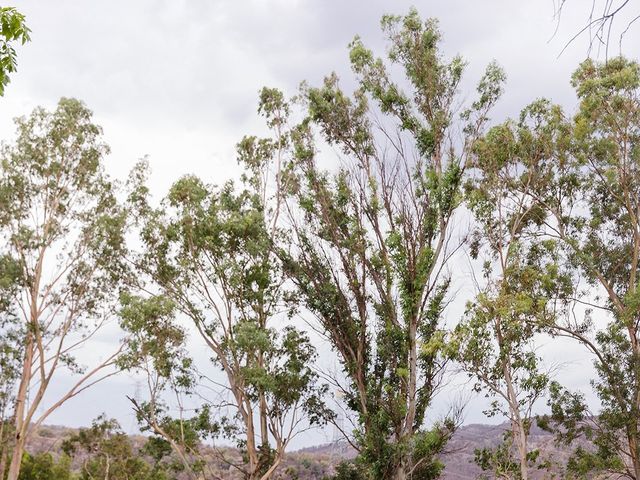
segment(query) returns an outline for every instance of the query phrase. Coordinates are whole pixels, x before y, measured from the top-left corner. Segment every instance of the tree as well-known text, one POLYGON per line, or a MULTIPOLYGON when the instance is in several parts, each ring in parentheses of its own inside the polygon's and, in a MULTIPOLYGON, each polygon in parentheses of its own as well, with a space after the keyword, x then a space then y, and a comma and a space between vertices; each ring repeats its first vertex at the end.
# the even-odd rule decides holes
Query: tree
POLYGON ((521 161, 513 176, 528 175, 533 179, 526 192, 540 207, 536 215, 540 223, 539 238, 554 242, 563 265, 571 270, 573 277, 573 315, 553 320, 549 325, 555 335, 576 339, 593 355, 597 377, 591 382, 601 402, 599 411, 592 412, 585 403, 583 394, 568 392, 555 383, 551 385, 551 416, 542 419, 557 430, 560 439, 570 443, 583 436, 593 442, 594 448, 579 448, 568 464, 568 475, 585 475, 590 471, 611 472, 624 478, 640 479, 640 347, 638 327, 640 321, 637 282, 640 258, 640 149, 640 66, 621 57, 603 63, 585 61, 573 75, 572 81, 580 101, 578 112, 572 119, 565 117, 560 108, 546 101, 538 101, 524 112, 536 112, 540 127, 532 132, 531 141, 542 148, 521 156, 521 161))
POLYGON ((14 391, 19 372, 21 353, 14 331, 11 327, 3 327, 0 331, 2 335, 2 340, 0 340, 0 478, 4 478, 11 448, 11 440, 13 436, 12 421, 12 415, 14 400, 14 391))
POLYGON ((22 465, 20 473, 19 480, 71 480, 75 478, 72 472, 70 459, 67 455, 62 455, 57 460, 51 453, 45 452, 33 455, 25 453, 22 459, 22 465))
POLYGON ((591 457, 591 463, 632 479, 640 479, 640 337, 638 331, 640 319, 638 280, 640 256, 640 149, 640 65, 620 57, 603 64, 587 61, 575 72, 572 81, 580 100, 580 108, 574 119, 571 156, 559 151, 567 161, 555 167, 546 163, 541 166, 553 176, 551 188, 540 194, 548 207, 550 229, 566 245, 568 259, 576 270, 597 293, 588 299, 597 315, 589 310, 583 322, 559 328, 560 332, 577 339, 585 345, 595 357, 595 365, 598 377, 592 382, 601 402, 601 409, 595 417, 589 414, 579 395, 571 395, 557 388, 553 400, 553 416, 565 429, 565 438, 570 439, 581 433, 591 437, 597 447, 596 452, 582 452, 582 457, 591 457), (593 320, 597 328, 594 336, 589 335, 593 320))
POLYGON ((97 478, 103 478, 111 480, 168 480, 177 477, 171 462, 167 463, 161 462, 170 450, 155 448, 154 441, 150 439, 142 449, 135 450, 129 437, 122 432, 117 421, 101 416, 94 420, 91 427, 80 429, 78 433, 64 440, 62 444, 62 451, 70 458, 77 457, 82 460, 79 477, 82 480, 91 480, 97 478), (154 458, 154 466, 147 462, 143 455, 149 451, 161 453, 154 458))
POLYGON ((17 315, 21 336, 17 339, 22 355, 15 399, 12 459, 8 475, 9 480, 17 480, 26 439, 51 413, 71 398, 114 373, 113 367, 121 346, 86 369, 76 363, 73 355, 78 346, 87 345, 111 319, 127 267, 125 261, 125 234, 127 226, 127 212, 116 200, 115 187, 103 171, 102 161, 109 148, 101 141, 101 129, 91 121, 91 113, 80 101, 62 98, 53 112, 38 108, 29 117, 17 119, 17 138, 13 144, 5 145, 1 152, 0 189, 0 234, 3 238, 2 257, 15 266, 16 291, 8 298, 9 309, 17 315), (44 398, 57 373, 65 370, 77 376, 72 387, 58 398, 44 402, 44 398))
POLYGON ((120 314, 122 327, 130 333, 127 353, 119 358, 119 365, 124 369, 143 371, 147 378, 149 399, 145 402, 129 397, 133 405, 141 430, 152 434, 147 444, 160 454, 152 456, 160 461, 166 447, 174 451, 179 459, 182 470, 191 478, 198 478, 205 472, 212 478, 218 477, 201 458, 200 443, 219 433, 218 424, 211 422, 211 410, 206 404, 193 418, 184 418, 182 408, 177 419, 169 414, 167 405, 163 400, 162 394, 168 391, 176 394, 179 401, 183 392, 187 392, 194 386, 195 380, 191 367, 192 362, 186 350, 186 334, 183 328, 175 322, 175 306, 168 298, 161 296, 153 296, 146 298, 127 294, 122 297, 120 314))
MULTIPOLYGON (((224 389, 221 402, 205 402, 192 419, 172 418, 159 400, 159 388, 154 388, 149 402, 135 406, 140 418, 153 432, 170 441, 187 465, 197 453, 198 441, 222 436, 234 440, 244 456, 240 463, 219 451, 220 458, 248 479, 270 479, 281 464, 291 440, 303 431, 323 421, 327 413, 322 400, 325 391, 311 367, 316 352, 307 335, 288 323, 284 314, 291 307, 284 288, 282 269, 274 250, 275 243, 283 239, 278 221, 282 194, 279 187, 283 137, 276 142, 246 136, 238 146, 240 162, 246 166, 243 189, 237 190, 230 182, 217 189, 192 176, 183 177, 173 185, 161 208, 140 207, 145 213, 142 235, 145 251, 138 264, 151 281, 147 291, 157 287, 160 296, 170 302, 178 313, 188 319, 212 353, 212 362, 224 372, 225 381, 212 380, 216 387, 224 389), (192 440, 170 433, 181 431, 185 424, 196 437, 192 440), (216 413, 222 418, 209 418, 216 413)), ((274 90, 264 89, 261 94, 260 110, 278 136, 288 108, 283 96, 274 90)), ((194 387, 179 370, 180 364, 168 369, 158 378, 158 362, 152 359, 150 372, 159 380, 153 384, 167 386, 176 393, 189 391, 194 387)), ((137 323, 154 336, 148 321, 137 323)), ((139 302, 155 301, 157 294, 139 302)), ((201 373, 205 366, 196 366, 201 373)))
POLYGON ((14 45, 17 42, 23 45, 30 40, 30 30, 26 25, 24 15, 19 12, 13 7, 0 7, 0 96, 4 96, 5 87, 9 83, 10 79, 9 75, 16 72, 17 68, 17 57, 14 45))
MULTIPOLYGON (((15 312, 11 310, 11 298, 18 284, 19 268, 10 256, 5 255, 0 260, 0 382, 0 478, 4 478, 9 451, 9 439, 12 435, 9 415, 11 410, 10 406, 13 402, 13 393, 19 370, 19 361, 22 351, 21 346, 16 337, 20 335, 16 328, 16 321, 15 312)), ((10 82, 9 74, 15 72, 17 67, 16 53, 12 43, 19 42, 24 45, 30 38, 30 31, 25 22, 25 17, 13 7, 0 7, 0 96, 4 95, 5 86, 10 82)))
POLYGON ((435 20, 422 21, 415 9, 405 16, 384 16, 381 24, 389 40, 389 61, 403 69, 412 92, 405 94, 391 76, 392 67, 369 51, 358 37, 350 44, 350 59, 359 86, 352 97, 343 92, 335 75, 329 76, 320 88, 303 88, 302 95, 308 109, 308 118, 293 131, 296 166, 291 184, 290 221, 295 248, 282 252, 287 271, 306 307, 317 317, 321 328, 338 355, 346 381, 334 380, 335 386, 343 393, 348 408, 356 414, 355 437, 349 439, 358 452, 359 471, 364 477, 377 479, 436 478, 444 466, 437 460, 456 424, 451 418, 425 429, 425 415, 442 379, 445 364, 442 313, 447 304, 450 281, 448 262, 460 244, 453 236, 454 215, 462 199, 461 186, 468 148, 482 131, 489 110, 500 95, 504 73, 492 63, 479 85, 479 99, 465 111, 461 122, 456 122, 457 94, 465 63, 458 57, 446 62, 437 49, 440 37, 435 20), (314 129, 318 129, 323 140, 343 153, 342 168, 333 176, 317 168, 314 129), (462 129, 462 143, 452 139, 462 129))
POLYGON ((449 348, 464 369, 476 382, 474 389, 495 398, 486 414, 490 416, 501 414, 507 418, 511 428, 505 435, 503 444, 494 449, 484 449, 476 453, 476 460, 484 470, 492 470, 497 478, 530 478, 531 468, 540 468, 538 451, 529 447, 528 438, 533 419, 533 407, 546 392, 550 378, 536 351, 536 339, 558 314, 559 301, 571 293, 570 276, 559 267, 556 241, 537 241, 542 221, 541 206, 530 190, 536 186, 538 172, 530 167, 531 158, 547 157, 552 150, 548 137, 553 130, 546 130, 535 106, 524 112, 519 124, 510 121, 492 129, 474 145, 470 163, 472 173, 468 185, 468 204, 478 224, 471 243, 471 256, 476 259, 482 256, 484 283, 476 299, 468 304, 465 319, 456 326, 449 348))
POLYGON ((12 419, 13 408, 15 400, 14 396, 16 383, 20 375, 20 367, 23 350, 20 341, 23 337, 19 321, 11 304, 11 299, 16 293, 19 286, 19 266, 10 257, 5 255, 0 260, 0 479, 4 479, 11 448, 11 440, 13 436, 12 419))

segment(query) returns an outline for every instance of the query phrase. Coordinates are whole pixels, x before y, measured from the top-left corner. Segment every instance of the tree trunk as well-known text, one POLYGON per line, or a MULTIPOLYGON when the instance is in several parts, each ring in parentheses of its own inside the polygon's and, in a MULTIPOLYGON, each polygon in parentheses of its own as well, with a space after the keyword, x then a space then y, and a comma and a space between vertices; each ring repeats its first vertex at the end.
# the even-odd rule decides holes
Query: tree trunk
POLYGON ((634 480, 640 480, 640 461, 638 449, 638 441, 637 436, 633 434, 628 435, 629 453, 631 468, 634 476, 634 480))
POLYGON ((105 475, 105 479, 103 480, 109 480, 110 468, 110 458, 108 454, 106 456, 105 475))
POLYGON ((0 417, 0 480, 3 480, 6 468, 6 464, 8 452, 8 442, 5 441, 5 436, 10 433, 5 431, 6 425, 6 421, 4 417, 4 408, 3 411, 0 417))
POLYGON ((24 453, 25 441, 25 436, 23 435, 17 434, 16 439, 16 443, 13 449, 10 467, 8 473, 7 480, 18 480, 20 472, 21 464, 22 457, 24 453))
POLYGON ((26 339, 25 354, 23 366, 18 392, 16 398, 14 417, 15 427, 15 443, 12 452, 11 462, 8 474, 7 480, 18 480, 21 466, 21 462, 24 451, 28 426, 24 424, 26 403, 33 359, 33 334, 29 332, 26 339))
POLYGON ((272 465, 269 468, 260 478, 260 480, 270 480, 278 467, 280 465, 282 458, 281 454, 278 454, 272 465))
POLYGON ((8 453, 7 448, 3 448, 0 452, 0 479, 4 479, 5 475, 6 465, 8 453))
POLYGON ((509 400, 509 406, 511 414, 511 424, 513 440, 517 445, 521 476, 521 480, 528 480, 527 444, 527 432, 519 410, 519 403, 513 387, 511 372, 509 366, 505 365, 504 370, 508 396, 509 400))
POLYGON ((417 361, 417 318, 412 318, 409 330, 409 379, 407 396, 408 394, 408 406, 405 421, 404 435, 409 436, 413 434, 414 425, 416 417, 417 399, 417 372, 418 368, 417 361))
POLYGON ((518 445, 520 465, 521 475, 522 480, 528 480, 528 473, 527 450, 527 436, 524 430, 524 426, 521 422, 518 426, 518 435, 519 433, 518 445))
MULTIPOLYGON (((261 446, 263 450, 263 455, 270 447, 269 439, 268 422, 268 407, 264 392, 260 391, 259 394, 259 406, 260 424, 261 446)), ((264 364, 263 353, 259 351, 258 360, 258 364, 260 368, 264 368, 264 364)))
POLYGON ((253 413, 249 402, 246 398, 242 400, 245 402, 247 411, 244 420, 247 434, 246 443, 246 450, 248 461, 249 479, 252 480, 259 478, 257 473, 260 463, 257 448, 255 430, 253 420, 253 413))
POLYGON ((406 464, 405 460, 403 460, 396 468, 391 478, 391 480, 407 480, 406 464))
MULTIPOLYGON (((527 432, 520 411, 520 406, 514 386, 510 363, 511 355, 508 352, 503 360, 502 367, 506 389, 506 394, 511 420, 511 426, 512 440, 516 443, 518 451, 518 457, 521 475, 521 480, 528 480, 527 443, 527 432)), ((494 326, 495 326, 496 337, 501 353, 503 349, 504 342, 501 325, 501 317, 496 317, 494 326)))

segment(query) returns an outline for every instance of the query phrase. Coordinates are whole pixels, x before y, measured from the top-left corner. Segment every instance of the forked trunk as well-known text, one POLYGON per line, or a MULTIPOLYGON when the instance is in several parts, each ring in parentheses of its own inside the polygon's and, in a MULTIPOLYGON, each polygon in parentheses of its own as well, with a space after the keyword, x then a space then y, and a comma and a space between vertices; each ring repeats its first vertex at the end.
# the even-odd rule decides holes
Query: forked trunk
POLYGON ((631 435, 628 437, 629 451, 630 455, 629 461, 631 465, 630 469, 633 473, 633 480, 640 480, 640 453, 638 450, 638 440, 637 436, 631 435))

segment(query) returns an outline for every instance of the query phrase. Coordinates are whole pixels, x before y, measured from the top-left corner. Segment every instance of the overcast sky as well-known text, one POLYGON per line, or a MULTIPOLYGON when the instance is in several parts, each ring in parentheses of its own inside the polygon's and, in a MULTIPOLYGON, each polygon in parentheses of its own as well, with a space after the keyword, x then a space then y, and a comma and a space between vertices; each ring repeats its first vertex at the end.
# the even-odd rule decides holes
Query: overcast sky
MULTIPOLYGON (((462 94, 470 95, 486 64, 495 58, 508 73, 506 93, 492 116, 497 121, 518 113, 523 105, 543 95, 573 111, 576 103, 568 80, 572 71, 587 54, 588 38, 580 37, 558 58, 564 43, 586 23, 588 1, 568 1, 558 33, 552 38, 556 26, 553 0, 439 0, 407 2, 403 0, 223 0, 33 1, 17 2, 32 31, 32 42, 19 50, 19 73, 13 76, 5 97, 0 99, 0 139, 9 140, 13 134, 12 117, 29 113, 38 104, 52 109, 61 96, 80 98, 92 109, 112 149, 106 165, 112 175, 122 178, 138 159, 148 154, 153 173, 151 183, 154 194, 161 195, 180 174, 194 173, 217 185, 237 174, 234 145, 244 135, 264 131, 256 112, 258 90, 263 86, 275 86, 293 95, 302 79, 316 85, 333 70, 349 84, 347 45, 356 33, 381 55, 385 44, 379 30, 379 18, 386 13, 406 13, 413 4, 423 17, 432 16, 440 19, 446 55, 460 54, 470 63, 462 94)), ((134 424, 124 393, 132 394, 136 383, 129 377, 123 376, 74 400, 51 417, 49 423, 84 425, 103 411, 118 417, 128 431, 134 424)), ((626 34, 623 50, 627 56, 640 57, 640 25, 626 34)), ((575 386, 587 386, 588 368, 565 379, 575 386)), ((482 409, 472 402, 466 420, 483 422, 482 409)), ((559 359, 579 358, 578 349, 566 347, 559 359)), ((305 438, 304 444, 322 442, 321 434, 305 438)), ((611 50, 618 53, 618 38, 614 33, 611 50)))

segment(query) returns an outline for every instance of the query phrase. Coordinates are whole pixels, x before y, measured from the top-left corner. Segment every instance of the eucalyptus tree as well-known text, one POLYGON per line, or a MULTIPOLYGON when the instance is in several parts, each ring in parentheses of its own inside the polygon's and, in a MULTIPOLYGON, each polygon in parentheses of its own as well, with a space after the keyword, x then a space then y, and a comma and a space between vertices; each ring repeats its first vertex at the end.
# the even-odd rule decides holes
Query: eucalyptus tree
POLYGON ((464 320, 456 326, 449 347, 454 357, 475 381, 474 390, 485 393, 493 399, 486 413, 490 416, 503 415, 511 424, 501 446, 476 451, 476 460, 484 470, 491 470, 497 478, 530 478, 531 472, 540 468, 539 450, 532 449, 528 442, 530 428, 534 419, 533 408, 539 399, 546 394, 550 378, 536 351, 536 341, 547 325, 555 321, 563 299, 571 293, 570 277, 559 265, 558 245, 553 240, 539 241, 542 222, 541 206, 530 190, 536 185, 537 170, 528 167, 530 158, 548 157, 554 150, 545 140, 549 134, 537 108, 532 107, 524 112, 519 124, 509 122, 493 128, 475 144, 469 163, 472 174, 467 186, 467 204, 475 216, 477 227, 471 242, 471 257, 482 260, 483 282, 476 298, 469 302, 464 320))
POLYGON ((581 434, 592 439, 596 448, 592 450, 580 449, 569 465, 578 475, 589 469, 612 471, 625 478, 640 479, 640 337, 638 331, 640 319, 640 291, 638 287, 640 247, 640 67, 635 61, 617 58, 604 63, 585 61, 571 77, 580 103, 572 125, 570 148, 559 148, 554 158, 539 159, 533 167, 542 172, 547 180, 537 192, 539 201, 545 205, 547 229, 566 247, 567 260, 590 290, 590 294, 581 296, 577 300, 587 304, 585 317, 556 327, 559 334, 570 336, 580 341, 594 355, 597 377, 591 382, 601 402, 600 410, 594 414, 588 410, 581 394, 571 394, 555 385, 552 403, 552 416, 563 428, 563 438, 569 442, 581 434))
POLYGON ((14 45, 15 43, 19 43, 23 45, 30 40, 30 29, 26 26, 25 16, 13 7, 0 7, 0 96, 4 95, 5 89, 10 80, 10 74, 15 73, 17 69, 17 56, 14 45))
POLYGON ((20 476, 20 480, 73 480, 76 478, 73 473, 70 458, 62 454, 58 459, 51 452, 41 452, 33 455, 26 453, 23 457, 22 466, 20 476))
MULTIPOLYGON (((193 176, 185 176, 174 183, 159 209, 150 208, 140 196, 145 213, 141 235, 145 251, 138 264, 151 281, 145 288, 155 297, 165 298, 171 304, 179 318, 185 318, 210 350, 212 364, 174 365, 158 377, 157 356, 166 356, 164 352, 154 353, 151 370, 160 383, 176 393, 202 391, 200 380, 210 379, 209 388, 222 390, 222 400, 203 402, 193 418, 172 418, 156 393, 146 404, 136 406, 139 416, 153 432, 169 440, 188 463, 197 458, 196 443, 188 444, 170 431, 172 425, 187 425, 200 440, 222 437, 235 441, 242 453, 242 461, 234 460, 222 450, 218 452, 221 459, 247 479, 268 479, 274 476, 292 439, 308 428, 323 421, 327 413, 322 401, 324 390, 311 366, 316 354, 307 334, 291 325, 286 315, 296 313, 284 286, 285 280, 274 245, 285 240, 278 219, 282 202, 281 183, 285 161, 282 155, 288 139, 283 127, 289 108, 282 95, 275 90, 263 89, 259 106, 276 140, 245 137, 238 145, 239 160, 245 168, 242 189, 228 182, 218 189, 193 176), (208 371, 215 366, 223 372, 224 379, 212 378, 208 371), (192 378, 185 382, 173 381, 179 376, 192 378)), ((142 329, 146 322, 137 322, 142 329)))
POLYGON ((23 350, 20 340, 22 338, 19 321, 11 301, 12 297, 16 294, 19 286, 19 266, 10 256, 4 255, 0 260, 0 478, 4 479, 8 460, 10 459, 11 441, 13 435, 12 416, 15 399, 15 387, 20 374, 20 366, 23 350))
MULTIPOLYGON (((19 370, 18 366, 21 353, 20 345, 15 338, 19 334, 16 329, 16 320, 10 300, 18 284, 19 268, 11 257, 3 254, 0 260, 0 407, 0 478, 4 478, 9 451, 9 438, 11 434, 10 417, 15 383, 17 379, 19 370)), ((14 45, 17 41, 23 45, 30 40, 30 30, 26 25, 25 17, 13 7, 0 7, 0 97, 4 94, 5 89, 10 80, 9 75, 17 70, 17 57, 14 45)))
MULTIPOLYGON (((194 378, 190 370, 191 360, 185 347, 186 335, 185 329, 175 322, 175 305, 165 297, 155 296, 147 298, 130 294, 123 294, 120 299, 121 307, 119 314, 122 328, 129 333, 127 352, 119 357, 118 364, 121 369, 136 370, 145 374, 150 398, 144 402, 137 398, 128 397, 132 403, 142 431, 151 433, 149 445, 155 445, 158 453, 162 455, 165 449, 173 450, 180 463, 180 468, 190 478, 198 478, 208 466, 200 461, 199 441, 201 433, 212 430, 209 420, 209 412, 206 408, 198 415, 196 421, 179 419, 175 420, 167 414, 162 395, 167 390, 181 391, 192 387, 194 378), (200 427, 195 426, 200 419, 200 427)), ((102 422, 97 422, 100 431, 109 424, 102 422)), ((144 173, 139 164, 136 170, 138 175, 144 173)))
POLYGON ((357 461, 363 479, 436 478, 444 466, 437 460, 456 424, 450 417, 427 430, 425 418, 445 368, 443 311, 449 298, 450 260, 461 243, 454 233, 454 215, 462 200, 461 186, 468 148, 484 129, 488 112, 501 94, 504 73, 494 64, 490 65, 478 88, 479 98, 458 119, 456 111, 461 101, 458 91, 465 65, 460 57, 445 61, 439 51, 440 35, 435 20, 422 21, 414 9, 405 16, 384 16, 381 25, 389 40, 388 62, 376 57, 357 36, 350 46, 350 57, 358 88, 351 97, 341 89, 336 75, 328 76, 321 88, 304 87, 301 96, 308 110, 306 120, 292 130, 294 167, 291 172, 289 212, 294 247, 282 253, 287 271, 307 309, 312 312, 335 351, 343 369, 344 381, 335 379, 348 408, 356 414, 354 438, 348 438, 359 453, 357 461), (341 168, 333 175, 318 168, 317 148, 313 140, 315 133, 341 153, 341 168), (404 70, 404 78, 394 81, 392 71, 404 70))
POLYGON ((113 367, 122 345, 85 368, 77 363, 74 354, 78 348, 89 345, 102 329, 110 323, 119 288, 127 271, 124 261, 127 211, 117 202, 113 184, 104 172, 102 163, 108 148, 101 139, 101 128, 92 122, 92 114, 80 101, 62 98, 53 112, 38 108, 28 117, 17 119, 17 136, 14 142, 3 146, 0 155, 0 229, 3 265, 12 264, 14 291, 7 297, 7 306, 16 317, 19 335, 16 339, 21 355, 13 413, 14 434, 8 480, 17 480, 25 443, 32 432, 54 411, 69 399, 114 373, 113 367), (61 371, 66 371, 74 378, 71 387, 55 398, 45 396, 61 371))
POLYGON ((525 115, 534 113, 539 127, 529 131, 529 143, 537 147, 528 152, 520 152, 521 163, 511 178, 532 178, 526 190, 516 184, 518 191, 528 196, 539 206, 535 215, 540 223, 539 238, 554 245, 561 267, 571 270, 573 277, 572 301, 576 303, 567 316, 552 318, 546 325, 555 335, 575 338, 593 355, 596 375, 591 383, 600 401, 600 409, 593 411, 587 406, 583 393, 570 393, 555 382, 551 384, 551 416, 544 418, 558 431, 560 438, 570 444, 581 436, 591 440, 594 448, 578 448, 568 463, 567 476, 583 476, 592 472, 611 472, 623 478, 638 479, 640 475, 640 345, 637 326, 640 321, 637 283, 640 257, 640 148, 640 68, 637 63, 619 57, 602 64, 588 60, 577 69, 572 79, 580 104, 574 118, 567 118, 559 107, 541 99, 523 111, 525 115))
POLYGON ((7 321, 3 320, 4 325, 0 326, 0 333, 2 337, 0 340, 0 478, 4 478, 10 454, 13 434, 12 415, 14 403, 14 395, 16 383, 20 373, 21 346, 18 340, 19 336, 15 329, 15 325, 6 325, 7 321))
POLYGON ((74 459, 79 465, 78 475, 73 477, 82 480, 92 480, 98 478, 102 478, 110 480, 168 480, 178 478, 179 473, 174 464, 165 458, 170 454, 171 450, 166 448, 156 448, 156 444, 153 439, 147 439, 141 448, 136 448, 128 435, 123 432, 118 422, 101 415, 93 421, 89 428, 81 428, 78 432, 63 440, 61 446, 63 454, 61 458, 74 459))

